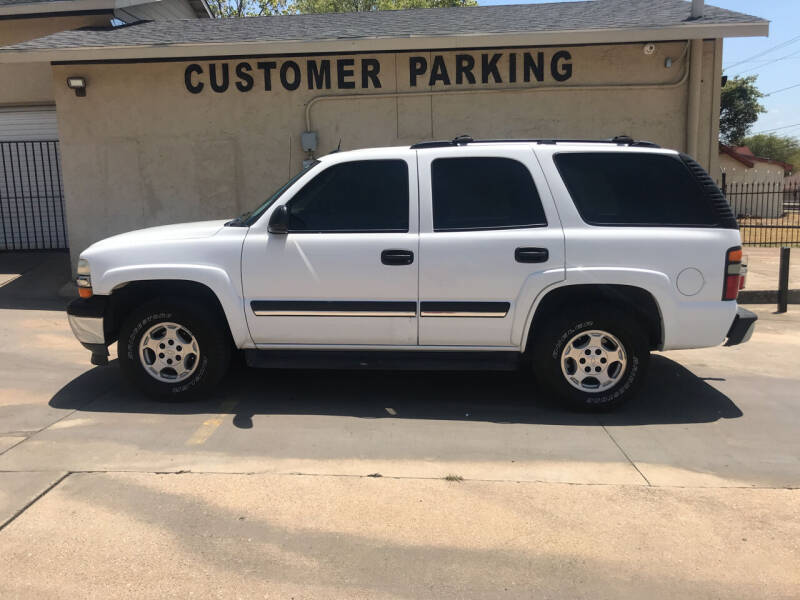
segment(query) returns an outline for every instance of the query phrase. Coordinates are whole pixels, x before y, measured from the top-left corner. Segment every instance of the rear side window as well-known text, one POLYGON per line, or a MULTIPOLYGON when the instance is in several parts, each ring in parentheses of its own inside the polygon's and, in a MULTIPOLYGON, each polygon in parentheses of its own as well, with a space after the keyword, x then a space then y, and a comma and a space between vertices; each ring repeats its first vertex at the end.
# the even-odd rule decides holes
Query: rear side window
POLYGON ((409 197, 408 168, 405 160, 369 160, 341 163, 330 167, 321 172, 298 192, 289 203, 290 216, 289 231, 297 232, 407 232, 409 224, 409 197))
POLYGON ((703 190, 685 164, 677 157, 663 155, 625 152, 621 153, 560 153, 553 158, 582 218, 588 223, 594 225, 687 226, 713 226, 719 224, 716 212, 704 194, 703 190))
POLYGON ((454 231, 515 228, 543 226, 547 224, 540 198, 530 173, 525 165, 513 159, 494 157, 436 158, 432 164, 432 183, 434 231, 454 231))

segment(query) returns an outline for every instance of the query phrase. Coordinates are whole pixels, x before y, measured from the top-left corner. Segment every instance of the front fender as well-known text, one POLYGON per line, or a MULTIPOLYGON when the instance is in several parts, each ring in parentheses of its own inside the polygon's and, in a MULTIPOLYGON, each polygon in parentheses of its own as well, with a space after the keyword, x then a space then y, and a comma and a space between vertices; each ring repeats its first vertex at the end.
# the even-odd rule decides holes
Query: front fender
POLYGON ((109 295, 117 288, 127 283, 136 281, 175 280, 191 281, 205 285, 215 294, 221 305, 225 315, 235 344, 239 348, 253 344, 245 321, 240 282, 233 280, 225 269, 212 265, 156 264, 115 267, 107 270, 98 276, 92 273, 92 285, 95 293, 109 295))

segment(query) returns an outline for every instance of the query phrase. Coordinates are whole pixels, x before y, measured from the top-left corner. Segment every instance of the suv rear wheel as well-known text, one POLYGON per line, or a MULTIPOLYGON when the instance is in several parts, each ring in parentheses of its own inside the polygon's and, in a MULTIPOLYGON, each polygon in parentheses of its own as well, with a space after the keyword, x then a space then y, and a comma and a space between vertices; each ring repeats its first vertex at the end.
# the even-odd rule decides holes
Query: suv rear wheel
POLYGON ((160 299, 149 302, 133 311, 121 326, 118 345, 119 362, 123 373, 148 395, 167 401, 178 401, 187 400, 202 394, 212 388, 226 373, 230 359, 230 343, 224 334, 226 329, 214 312, 201 305, 191 305, 178 299, 160 299))
POLYGON ((535 330, 531 350, 534 372, 541 381, 570 405, 589 410, 607 410, 620 405, 635 395, 643 381, 649 358, 649 351, 645 335, 637 321, 611 306, 597 305, 593 307, 567 307, 535 330))

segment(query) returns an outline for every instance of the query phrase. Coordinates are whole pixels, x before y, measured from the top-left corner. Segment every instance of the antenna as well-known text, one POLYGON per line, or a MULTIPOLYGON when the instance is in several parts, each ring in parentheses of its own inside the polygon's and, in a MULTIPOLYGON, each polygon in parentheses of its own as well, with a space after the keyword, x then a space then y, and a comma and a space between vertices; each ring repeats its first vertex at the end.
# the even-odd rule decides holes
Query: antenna
POLYGON ((336 148, 329 153, 330 154, 336 153, 340 151, 341 145, 341 137, 336 148))

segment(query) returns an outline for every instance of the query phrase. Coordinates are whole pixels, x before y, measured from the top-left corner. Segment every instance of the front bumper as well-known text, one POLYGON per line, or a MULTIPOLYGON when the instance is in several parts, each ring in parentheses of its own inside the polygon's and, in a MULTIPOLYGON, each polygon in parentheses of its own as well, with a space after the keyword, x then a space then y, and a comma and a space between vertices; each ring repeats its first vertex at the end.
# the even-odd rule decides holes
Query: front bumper
POLYGON ((727 334, 727 340, 724 345, 731 346, 747 342, 753 333, 758 316, 755 313, 738 306, 736 315, 732 324, 727 334))
POLYGON ((86 299, 80 298, 72 301, 67 308, 68 320, 73 333, 83 346, 92 352, 91 363, 97 365, 107 364, 107 358, 108 354, 104 323, 107 300, 106 296, 93 296, 86 299))

